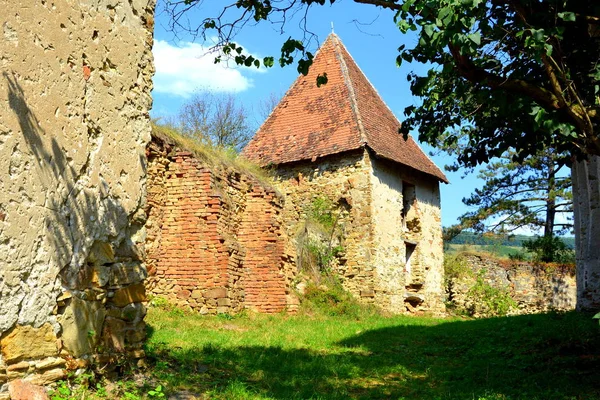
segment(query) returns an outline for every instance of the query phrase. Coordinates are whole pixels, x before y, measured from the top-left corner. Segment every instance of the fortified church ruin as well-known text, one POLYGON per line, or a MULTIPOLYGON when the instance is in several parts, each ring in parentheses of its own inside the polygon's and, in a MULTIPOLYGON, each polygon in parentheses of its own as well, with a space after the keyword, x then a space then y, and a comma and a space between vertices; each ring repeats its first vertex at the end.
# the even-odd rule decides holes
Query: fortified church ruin
POLYGON ((205 313, 232 313, 247 309, 268 313, 296 309, 293 284, 298 275, 302 236, 311 235, 306 212, 318 199, 333 203, 341 230, 334 243, 343 249, 332 264, 344 287, 365 302, 377 304, 390 311, 443 310, 442 267, 439 184, 447 179, 410 138, 406 141, 397 133, 400 125, 334 34, 328 38, 315 58, 310 74, 297 80, 246 149, 245 156, 273 169, 275 178, 271 183, 228 165, 208 162, 182 141, 158 133, 151 139, 152 39, 154 0, 80 2, 71 0, 41 1, 15 7, 14 1, 0 0, 2 36, 0 40, 0 305, 0 399, 8 398, 8 382, 21 378, 34 384, 44 384, 63 378, 68 370, 144 357, 146 282, 149 290, 205 313), (327 72, 329 84, 315 88, 316 75, 327 72))
POLYGON ((266 313, 295 309, 297 302, 292 282, 298 278, 307 211, 315 201, 332 203, 341 234, 336 234, 336 246, 343 249, 332 264, 344 287, 359 299, 395 313, 417 310, 443 312, 443 249, 441 229, 439 183, 447 182, 444 175, 410 138, 406 141, 398 132, 400 124, 352 59, 336 35, 331 35, 316 55, 310 74, 298 78, 246 148, 243 155, 274 171, 274 188, 234 168, 212 165, 184 145, 157 134, 148 149, 149 165, 149 213, 147 245, 151 292, 204 313, 236 312, 245 308, 266 313), (315 85, 317 74, 327 73, 328 83, 320 88, 315 85))
POLYGON ((441 226, 439 182, 448 183, 445 176, 423 152, 412 138, 405 140, 399 132, 400 123, 361 71, 336 35, 331 33, 316 55, 309 74, 298 78, 244 150, 244 155, 260 164, 274 169, 276 185, 285 197, 283 216, 288 237, 296 241, 310 203, 323 198, 337 205, 341 212, 343 259, 334 267, 344 287, 363 301, 376 304, 386 310, 397 313, 417 309, 437 312, 443 310, 443 248, 441 226), (327 74, 328 83, 318 88, 315 84, 318 74, 327 74))
POLYGON ((150 136, 151 81, 153 72, 152 47, 154 0, 116 1, 81 1, 67 0, 19 2, 2 0, 0 4, 0 177, 0 398, 8 398, 6 382, 21 378, 36 384, 43 384, 65 377, 65 371, 126 357, 132 360, 143 357, 145 298, 143 282, 146 276, 143 245, 146 162, 144 151, 150 136))

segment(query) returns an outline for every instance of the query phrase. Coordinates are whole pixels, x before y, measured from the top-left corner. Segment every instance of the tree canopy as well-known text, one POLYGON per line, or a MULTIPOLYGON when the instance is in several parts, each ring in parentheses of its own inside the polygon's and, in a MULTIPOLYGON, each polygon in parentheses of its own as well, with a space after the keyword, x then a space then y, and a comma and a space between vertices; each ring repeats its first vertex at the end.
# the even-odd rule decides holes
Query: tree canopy
POLYGON ((252 136, 254 130, 248 120, 248 113, 235 97, 230 94, 217 94, 206 91, 197 93, 185 102, 182 106, 177 117, 168 123, 175 126, 185 135, 195 138, 198 142, 221 148, 229 148, 239 152, 246 145, 252 136))
POLYGON ((489 163, 477 175, 485 183, 468 197, 463 198, 463 204, 475 208, 459 217, 461 229, 472 229, 478 232, 490 231, 509 233, 521 228, 542 229, 545 237, 550 237, 557 233, 566 233, 574 225, 566 219, 572 212, 571 180, 567 175, 560 173, 562 166, 557 161, 557 155, 549 148, 535 155, 528 157, 520 163, 512 161, 510 152, 503 157, 489 163), (558 215, 563 217, 557 220, 558 215))

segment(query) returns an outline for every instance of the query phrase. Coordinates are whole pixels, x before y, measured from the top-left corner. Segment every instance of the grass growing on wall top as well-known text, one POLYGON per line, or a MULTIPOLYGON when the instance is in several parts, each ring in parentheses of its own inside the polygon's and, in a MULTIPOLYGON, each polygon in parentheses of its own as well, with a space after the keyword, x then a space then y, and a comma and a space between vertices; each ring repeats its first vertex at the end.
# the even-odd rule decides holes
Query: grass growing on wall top
POLYGON ((215 147, 201 143, 194 139, 183 135, 173 128, 168 126, 152 123, 152 136, 192 153, 198 158, 213 166, 221 166, 235 169, 236 171, 247 174, 252 176, 262 183, 273 189, 266 171, 256 164, 238 154, 235 150, 231 149, 215 147))
POLYGON ((361 316, 289 315, 247 315, 242 317, 185 315, 154 308, 147 315, 150 331, 147 352, 153 365, 152 376, 171 393, 186 390, 202 398, 219 399, 477 399, 481 400, 542 399, 600 399, 600 334, 598 326, 588 315, 575 313, 533 315, 473 320, 397 316, 387 317, 375 314, 361 316))

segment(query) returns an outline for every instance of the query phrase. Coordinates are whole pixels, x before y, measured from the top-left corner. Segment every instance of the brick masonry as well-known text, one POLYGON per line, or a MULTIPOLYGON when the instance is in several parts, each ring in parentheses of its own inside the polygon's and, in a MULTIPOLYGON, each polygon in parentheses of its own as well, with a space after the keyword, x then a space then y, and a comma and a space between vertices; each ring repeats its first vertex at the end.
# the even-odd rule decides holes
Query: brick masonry
POLYGON ((148 214, 146 247, 149 276, 147 287, 153 295, 165 297, 177 305, 190 308, 204 314, 235 313, 247 309, 259 312, 271 313, 295 309, 297 302, 290 291, 290 283, 293 276, 292 265, 287 260, 285 249, 286 238, 281 223, 282 198, 275 190, 257 179, 232 167, 208 162, 193 153, 178 146, 168 139, 155 136, 147 149, 148 165, 148 214))

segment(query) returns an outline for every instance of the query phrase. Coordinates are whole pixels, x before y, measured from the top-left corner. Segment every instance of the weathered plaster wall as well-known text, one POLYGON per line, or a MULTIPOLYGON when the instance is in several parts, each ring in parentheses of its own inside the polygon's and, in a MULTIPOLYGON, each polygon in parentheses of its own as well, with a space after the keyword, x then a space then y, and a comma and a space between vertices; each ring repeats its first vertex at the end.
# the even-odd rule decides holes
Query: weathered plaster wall
POLYGON ((450 280, 447 290, 448 300, 452 302, 458 310, 467 310, 471 308, 473 299, 468 296, 469 289, 474 285, 479 274, 483 277, 483 281, 492 287, 508 291, 509 295, 518 304, 518 309, 512 310, 510 314, 524 314, 542 312, 554 310, 561 311, 573 310, 576 305, 577 293, 574 270, 558 266, 547 266, 537 265, 525 262, 502 262, 497 260, 476 255, 464 255, 468 273, 460 277, 450 280))
POLYGON ((573 163, 571 172, 574 207, 574 229, 576 236, 577 289, 577 309, 582 310, 600 310, 600 247, 598 242, 600 237, 600 157, 590 156, 589 159, 573 163))
POLYGON ((420 311, 444 312, 443 267, 443 244, 442 240, 439 183, 434 179, 397 164, 378 159, 372 159, 372 224, 374 232, 373 239, 373 265, 377 271, 376 280, 376 303, 393 312, 412 311, 416 309, 420 311), (403 190, 405 183, 414 185, 415 202, 403 214, 404 203, 403 190), (407 242, 415 245, 409 263, 407 263, 407 242))
POLYGON ((372 240, 371 207, 370 158, 364 150, 338 156, 332 156, 313 162, 302 162, 281 166, 274 171, 275 184, 285 198, 283 219, 289 240, 289 252, 294 255, 294 263, 297 259, 298 235, 306 218, 306 213, 315 199, 325 197, 345 211, 340 216, 339 225, 343 227, 343 237, 341 245, 344 250, 343 258, 333 265, 335 271, 341 278, 342 285, 351 293, 366 302, 373 303, 375 295, 374 271, 371 265, 371 244, 372 240))
POLYGON ((141 343, 144 335, 143 314, 143 250, 136 245, 143 239, 145 166, 144 150, 150 131, 148 111, 151 106, 153 0, 84 2, 65 0, 18 3, 0 0, 0 28, 0 264, 0 393, 5 391, 4 382, 20 376, 40 384, 63 377, 63 367, 76 368, 92 361, 108 361, 112 354, 127 352, 134 357, 142 357, 141 343), (93 358, 101 346, 104 355, 93 358))
MULTIPOLYGON (((435 313, 444 311, 444 294, 443 283, 444 275, 443 264, 444 260, 441 215, 441 200, 438 182, 421 175, 401 175, 401 178, 416 182, 416 195, 417 201, 415 209, 419 221, 418 229, 414 228, 413 238, 417 241, 415 262, 409 280, 409 291, 416 291, 423 296, 424 303, 420 306, 435 313)), ((411 238, 410 231, 406 237, 411 238)), ((410 221, 407 227, 411 228, 410 221)))
POLYGON ((245 308, 261 312, 276 312, 297 307, 297 302, 289 289, 293 274, 285 254, 285 236, 281 228, 281 215, 282 200, 276 192, 250 175, 229 167, 204 161, 187 150, 183 150, 169 139, 155 137, 148 147, 148 232, 146 244, 149 271, 148 288, 155 295, 168 298, 172 303, 208 314, 223 313, 236 313, 245 308))
POLYGON ((405 311, 404 297, 407 283, 406 279, 409 272, 406 267, 406 251, 402 212, 403 205, 402 188, 402 182, 396 170, 375 159, 372 162, 371 178, 372 184, 372 215, 373 237, 373 264, 375 268, 378 284, 376 288, 376 303, 389 310, 396 313, 405 311))

